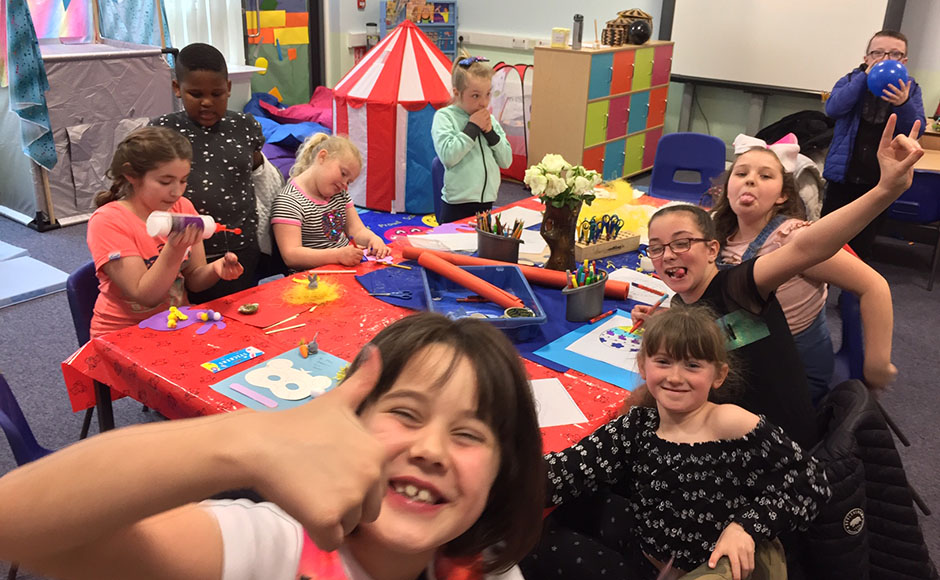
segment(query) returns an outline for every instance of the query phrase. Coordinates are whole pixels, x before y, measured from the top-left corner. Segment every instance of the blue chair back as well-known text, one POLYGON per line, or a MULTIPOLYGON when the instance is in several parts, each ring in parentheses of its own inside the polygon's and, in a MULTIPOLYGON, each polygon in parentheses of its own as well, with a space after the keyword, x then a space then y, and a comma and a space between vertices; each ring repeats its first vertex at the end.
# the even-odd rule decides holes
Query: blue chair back
POLYGON ((9 385, 4 377, 0 373, 0 426, 6 435, 12 449, 14 457, 18 465, 22 465, 48 455, 51 451, 39 445, 35 438, 9 385))
POLYGON ((911 187, 892 204, 889 209, 889 217, 895 220, 912 223, 928 224, 940 220, 940 173, 925 171, 915 171, 911 187))
POLYGON ((842 324, 842 334, 841 347, 835 354, 835 367, 832 380, 830 384, 835 385, 850 379, 864 380, 864 350, 859 298, 854 294, 843 290, 839 299, 839 305, 842 324))
POLYGON ((439 158, 435 157, 432 162, 432 183, 433 193, 434 211, 438 224, 442 224, 442 192, 444 181, 444 174, 445 168, 439 158))
POLYGON ((67 296, 78 342, 81 346, 90 340, 90 327, 95 303, 99 293, 99 283, 93 261, 85 264, 69 275, 66 285, 67 296))
POLYGON ((699 204, 703 195, 712 186, 712 180, 725 170, 725 144, 721 139, 708 135, 696 133, 672 133, 662 137, 658 142, 648 195, 665 199, 688 202, 699 204), (691 182, 676 181, 675 176, 678 171, 698 172, 699 180, 691 182))

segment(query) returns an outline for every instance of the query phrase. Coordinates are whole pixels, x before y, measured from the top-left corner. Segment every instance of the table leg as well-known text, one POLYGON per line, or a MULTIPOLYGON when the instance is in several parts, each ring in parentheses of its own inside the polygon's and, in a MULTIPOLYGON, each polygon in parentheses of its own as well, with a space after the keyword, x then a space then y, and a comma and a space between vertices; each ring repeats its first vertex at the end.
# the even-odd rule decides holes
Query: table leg
POLYGON ((110 387, 98 381, 94 381, 98 415, 99 433, 101 433, 114 428, 114 422, 110 387))

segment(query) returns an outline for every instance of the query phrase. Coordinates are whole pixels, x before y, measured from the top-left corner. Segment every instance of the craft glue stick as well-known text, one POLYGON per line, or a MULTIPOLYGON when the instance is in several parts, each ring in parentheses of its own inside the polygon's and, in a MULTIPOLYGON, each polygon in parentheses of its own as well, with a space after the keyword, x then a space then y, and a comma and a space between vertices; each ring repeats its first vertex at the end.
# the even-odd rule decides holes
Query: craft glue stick
POLYGON ((186 227, 193 225, 201 229, 203 239, 207 239, 219 231, 227 231, 237 234, 241 233, 239 227, 233 230, 216 223, 212 217, 203 215, 197 215, 179 214, 162 211, 154 211, 148 217, 146 224, 147 234, 151 236, 166 236, 171 233, 184 231, 186 227))

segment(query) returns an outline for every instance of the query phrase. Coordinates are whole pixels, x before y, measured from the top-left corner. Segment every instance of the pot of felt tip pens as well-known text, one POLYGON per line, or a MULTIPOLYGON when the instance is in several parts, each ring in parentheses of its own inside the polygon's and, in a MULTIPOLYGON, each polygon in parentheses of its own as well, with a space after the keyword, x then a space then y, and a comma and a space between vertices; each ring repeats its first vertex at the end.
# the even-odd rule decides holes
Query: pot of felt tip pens
POLYGON ((608 277, 606 271, 597 268, 595 262, 584 261, 573 271, 566 271, 568 285, 561 291, 566 297, 566 319, 571 322, 583 322, 591 320, 602 313, 605 288, 608 277))
POLYGON ((477 251, 480 258, 496 260, 511 263, 518 263, 519 248, 522 241, 521 237, 524 224, 522 220, 516 220, 512 227, 502 224, 499 214, 493 215, 488 211, 476 213, 476 228, 478 243, 477 251))

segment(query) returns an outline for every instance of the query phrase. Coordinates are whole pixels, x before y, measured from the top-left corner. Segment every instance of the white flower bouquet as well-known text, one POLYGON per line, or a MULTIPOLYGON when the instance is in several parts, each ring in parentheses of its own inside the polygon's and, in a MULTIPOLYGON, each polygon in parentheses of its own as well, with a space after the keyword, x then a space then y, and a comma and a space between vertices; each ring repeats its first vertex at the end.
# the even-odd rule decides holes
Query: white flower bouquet
POLYGON ((593 191, 594 187, 601 182, 601 176, 595 171, 586 169, 582 166, 573 166, 566 162, 562 156, 555 154, 546 154, 540 163, 532 166, 525 171, 524 183, 529 186, 533 194, 538 196, 543 203, 559 208, 566 206, 575 207, 580 201, 590 205, 595 198, 593 191))

